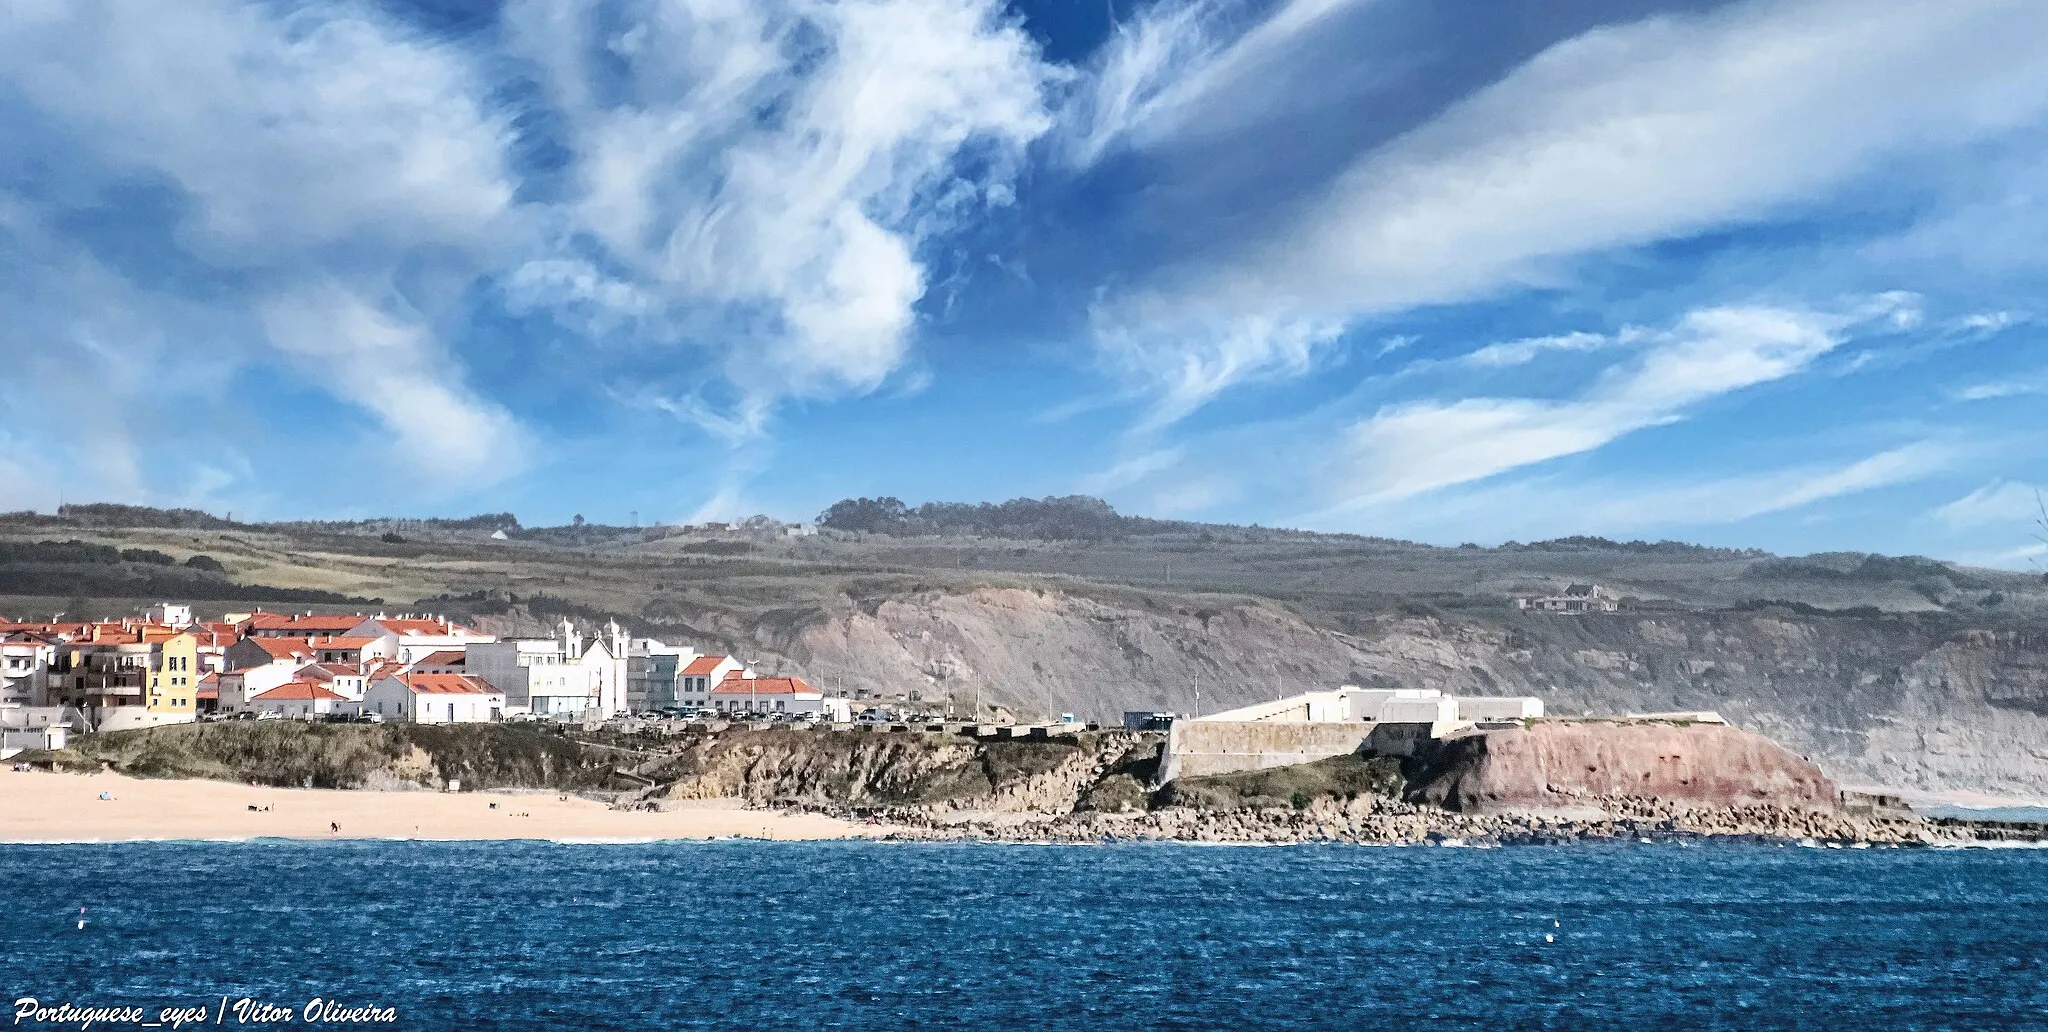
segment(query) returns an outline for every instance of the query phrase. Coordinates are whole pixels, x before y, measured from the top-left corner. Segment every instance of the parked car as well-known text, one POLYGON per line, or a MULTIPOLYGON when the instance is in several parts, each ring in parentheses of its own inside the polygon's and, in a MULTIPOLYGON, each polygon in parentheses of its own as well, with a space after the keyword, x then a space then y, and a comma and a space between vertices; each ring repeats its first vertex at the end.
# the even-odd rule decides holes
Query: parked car
POLYGON ((385 722, 386 718, 383 714, 374 712, 364 712, 354 716, 353 721, 360 723, 366 723, 377 724, 385 722))
POLYGON ((276 711, 265 711, 255 714, 254 719, 261 720, 282 719, 283 715, 276 711))

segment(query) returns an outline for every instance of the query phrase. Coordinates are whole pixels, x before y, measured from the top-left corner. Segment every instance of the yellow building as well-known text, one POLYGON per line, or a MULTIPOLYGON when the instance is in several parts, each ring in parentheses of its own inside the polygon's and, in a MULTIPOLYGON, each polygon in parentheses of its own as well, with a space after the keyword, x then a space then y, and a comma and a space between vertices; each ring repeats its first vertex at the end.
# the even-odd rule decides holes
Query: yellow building
POLYGON ((190 716, 195 713, 195 698, 199 676, 198 638, 188 631, 169 636, 151 654, 145 708, 152 713, 190 716))

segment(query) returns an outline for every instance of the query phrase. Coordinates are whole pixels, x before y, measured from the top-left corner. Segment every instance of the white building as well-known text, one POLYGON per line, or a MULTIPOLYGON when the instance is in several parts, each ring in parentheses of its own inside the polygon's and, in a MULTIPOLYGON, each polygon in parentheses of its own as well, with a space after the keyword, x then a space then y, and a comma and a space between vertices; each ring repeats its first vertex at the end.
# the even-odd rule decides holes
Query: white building
POLYGON ((56 656, 57 644, 53 639, 30 633, 17 632, 0 636, 0 710, 48 705, 50 667, 56 656))
POLYGON ((310 665, 310 661, 304 654, 275 660, 264 664, 218 674, 216 707, 219 712, 236 713, 251 709, 251 701, 257 696, 298 679, 300 670, 310 665))
POLYGON ((693 709, 712 709, 711 689, 733 675, 752 678, 754 673, 733 657, 718 655, 706 655, 697 657, 684 667, 678 676, 677 693, 677 706, 693 709))
POLYGON ((363 712, 412 723, 475 723, 502 720, 507 706, 507 695, 480 679, 469 675, 400 673, 381 678, 371 685, 362 704, 363 712))
POLYGON ((162 625, 177 630, 182 630, 194 622, 191 605, 165 602, 160 602, 148 608, 145 612, 145 618, 149 623, 162 625))
POLYGON ((1573 583, 1568 585, 1558 595, 1517 599, 1518 608, 1528 611, 1574 614, 1618 612, 1619 600, 1597 584, 1573 583))
POLYGON ((1427 725, 1433 738, 1484 721, 1501 721, 1540 718, 1545 714, 1542 700, 1535 697, 1452 696, 1435 689, 1369 689, 1347 684, 1335 690, 1316 691, 1195 718, 1197 722, 1349 723, 1427 725))
POLYGON ((698 658, 697 650, 688 646, 666 644, 656 639, 639 638, 629 640, 626 655, 627 682, 626 703, 629 710, 636 712, 664 709, 685 705, 680 692, 683 671, 698 658))
POLYGON ((557 639, 510 639, 465 646, 467 675, 481 678, 504 696, 505 706, 552 719, 569 720, 607 717, 627 711, 626 633, 614 623, 607 626, 610 645, 601 639, 584 640, 566 619, 557 639))
POLYGON ((62 724, 49 724, 35 728, 12 728, 0 729, 0 760, 7 760, 25 750, 62 750, 68 745, 69 728, 62 724))
POLYGON ((346 663, 315 663, 302 668, 296 676, 300 679, 318 682, 329 690, 353 703, 361 702, 366 692, 371 678, 360 666, 346 663))
POLYGON ((461 651, 471 644, 494 642, 496 637, 449 621, 445 618, 410 615, 388 617, 381 615, 367 618, 346 633, 350 636, 371 637, 387 643, 382 655, 406 663, 413 663, 430 654, 442 651, 461 651))
POLYGON ((267 690, 248 699, 246 708, 259 714, 274 713, 281 717, 305 718, 350 712, 349 700, 311 680, 295 680, 267 690))
POLYGON ((814 714, 823 719, 842 722, 851 720, 850 707, 845 699, 828 699, 821 690, 796 677, 747 677, 735 671, 710 690, 711 708, 724 715, 735 717, 770 717, 778 715, 814 714))

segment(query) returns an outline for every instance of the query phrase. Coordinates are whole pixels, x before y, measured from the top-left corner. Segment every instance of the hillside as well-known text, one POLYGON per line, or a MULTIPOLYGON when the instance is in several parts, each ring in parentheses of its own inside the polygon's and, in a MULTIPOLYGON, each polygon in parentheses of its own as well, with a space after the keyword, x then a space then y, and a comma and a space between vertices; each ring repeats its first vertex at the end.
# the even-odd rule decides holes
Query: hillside
MULTIPOLYGON (((1959 568, 1924 558, 1837 554, 1793 558, 1685 545, 1580 539, 1489 548, 1442 548, 1374 538, 1136 520, 1094 503, 897 508, 868 500, 864 528, 790 538, 773 529, 522 527, 507 513, 464 520, 246 525, 152 511, 0 516, 0 547, 56 542, 148 552, 146 568, 209 577, 212 612, 249 605, 355 611, 360 603, 278 603, 277 592, 316 592, 447 612, 505 633, 540 632, 559 619, 619 619, 639 632, 741 655, 769 673, 798 673, 837 690, 988 706, 1112 719, 1124 708, 1212 709, 1341 682, 1541 694, 1558 713, 1709 707, 1794 747, 1842 782, 2048 795, 2048 587, 2039 576, 1959 568), (1621 613, 1566 617, 1516 611, 1513 598, 1547 593, 1572 580, 1594 580, 1627 600, 1621 613)), ((56 552, 0 552, 0 613, 125 612, 152 599, 114 590, 136 581, 65 577, 56 552)))

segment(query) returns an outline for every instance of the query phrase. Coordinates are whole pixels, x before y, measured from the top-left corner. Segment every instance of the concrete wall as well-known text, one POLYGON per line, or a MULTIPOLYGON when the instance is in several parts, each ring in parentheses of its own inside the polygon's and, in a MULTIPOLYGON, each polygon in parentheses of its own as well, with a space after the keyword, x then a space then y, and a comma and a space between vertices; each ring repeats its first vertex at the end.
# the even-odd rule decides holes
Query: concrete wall
POLYGON ((1160 774, 1161 781, 1305 763, 1356 752, 1373 732, 1375 725, 1360 722, 1318 723, 1279 721, 1229 721, 1201 720, 1176 722, 1170 733, 1167 755, 1160 774))
POLYGON ((168 713, 152 712, 141 706, 107 707, 96 711, 98 731, 107 732, 195 722, 194 713, 168 713))

